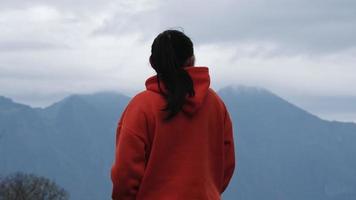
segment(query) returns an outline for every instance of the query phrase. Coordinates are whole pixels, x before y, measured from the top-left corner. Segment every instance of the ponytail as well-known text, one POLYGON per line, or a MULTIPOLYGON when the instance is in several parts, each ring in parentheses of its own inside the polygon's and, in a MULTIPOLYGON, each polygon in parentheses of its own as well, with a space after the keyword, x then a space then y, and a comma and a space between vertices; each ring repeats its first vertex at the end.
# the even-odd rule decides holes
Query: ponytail
POLYGON ((167 121, 173 118, 182 108, 185 102, 187 93, 191 97, 195 95, 192 79, 186 70, 183 69, 185 63, 193 54, 193 45, 190 39, 181 32, 176 30, 167 30, 157 36, 152 45, 151 55, 150 59, 153 67, 157 73, 158 86, 167 103, 165 107, 161 111, 169 112, 163 120, 167 121), (160 85, 162 81, 166 89, 167 93, 163 92, 160 85))

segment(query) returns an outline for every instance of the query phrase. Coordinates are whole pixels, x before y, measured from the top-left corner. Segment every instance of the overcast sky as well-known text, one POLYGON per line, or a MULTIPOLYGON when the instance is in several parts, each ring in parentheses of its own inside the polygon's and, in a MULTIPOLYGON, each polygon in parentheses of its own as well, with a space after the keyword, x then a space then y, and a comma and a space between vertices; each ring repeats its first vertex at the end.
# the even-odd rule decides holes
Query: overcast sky
POLYGON ((349 103, 356 99, 356 0, 222 0, 218 1, 158 0, 151 1, 143 0, 114 1, 110 0, 56 0, 31 0, 0 0, 0 94, 33 106, 46 106, 72 93, 88 93, 106 90, 118 91, 131 96, 144 88, 144 81, 155 73, 148 61, 151 43, 157 34, 167 28, 180 28, 194 41, 197 65, 210 67, 212 88, 217 90, 227 85, 234 84, 263 87, 300 106, 325 118, 356 122, 356 104, 349 103), (347 102, 348 108, 337 109, 341 102, 347 102))

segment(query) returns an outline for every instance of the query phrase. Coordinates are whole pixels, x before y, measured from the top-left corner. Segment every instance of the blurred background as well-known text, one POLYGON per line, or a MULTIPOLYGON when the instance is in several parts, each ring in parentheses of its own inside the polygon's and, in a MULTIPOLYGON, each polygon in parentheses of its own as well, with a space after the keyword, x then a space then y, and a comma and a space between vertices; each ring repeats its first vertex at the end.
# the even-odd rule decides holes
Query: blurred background
POLYGON ((20 0, 0 1, 0 197, 9 189, 8 185, 21 177, 13 174, 21 172, 51 179, 70 195, 58 195, 70 199, 109 199, 111 194, 110 168, 114 157, 114 143, 116 123, 128 101, 138 92, 145 89, 144 83, 147 78, 155 74, 148 61, 151 45, 155 36, 167 28, 175 28, 183 31, 193 40, 197 66, 208 66, 211 78, 211 87, 218 92, 226 103, 233 118, 236 148, 237 166, 232 182, 223 195, 223 199, 274 199, 337 200, 356 199, 356 36, 356 2, 351 0, 223 0, 219 1, 125 0, 79 0, 75 1, 37 0, 30 1, 20 0))

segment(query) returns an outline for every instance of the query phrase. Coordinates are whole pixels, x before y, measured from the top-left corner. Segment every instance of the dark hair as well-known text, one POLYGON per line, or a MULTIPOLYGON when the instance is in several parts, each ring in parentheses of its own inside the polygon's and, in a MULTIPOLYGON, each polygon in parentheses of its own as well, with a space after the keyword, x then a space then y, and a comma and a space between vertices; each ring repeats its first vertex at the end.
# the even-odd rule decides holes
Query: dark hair
POLYGON ((167 103, 165 107, 160 111, 167 111, 168 113, 164 120, 168 121, 176 115, 182 108, 185 102, 186 95, 193 96, 195 95, 195 93, 192 80, 188 72, 183 69, 186 65, 187 60, 193 56, 194 56, 193 45, 192 41, 183 32, 176 30, 165 30, 154 39, 151 49, 150 61, 152 66, 157 73, 158 86, 167 103), (160 86, 160 81, 162 80, 167 91, 167 95, 163 92, 160 86))

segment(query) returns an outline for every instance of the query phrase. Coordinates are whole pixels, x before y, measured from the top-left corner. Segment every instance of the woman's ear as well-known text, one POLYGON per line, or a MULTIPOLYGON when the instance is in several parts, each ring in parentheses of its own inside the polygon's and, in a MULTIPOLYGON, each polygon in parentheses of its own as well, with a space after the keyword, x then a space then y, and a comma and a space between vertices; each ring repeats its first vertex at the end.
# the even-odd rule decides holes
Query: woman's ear
POLYGON ((195 64, 195 55, 193 55, 192 58, 192 66, 196 65, 195 64))

